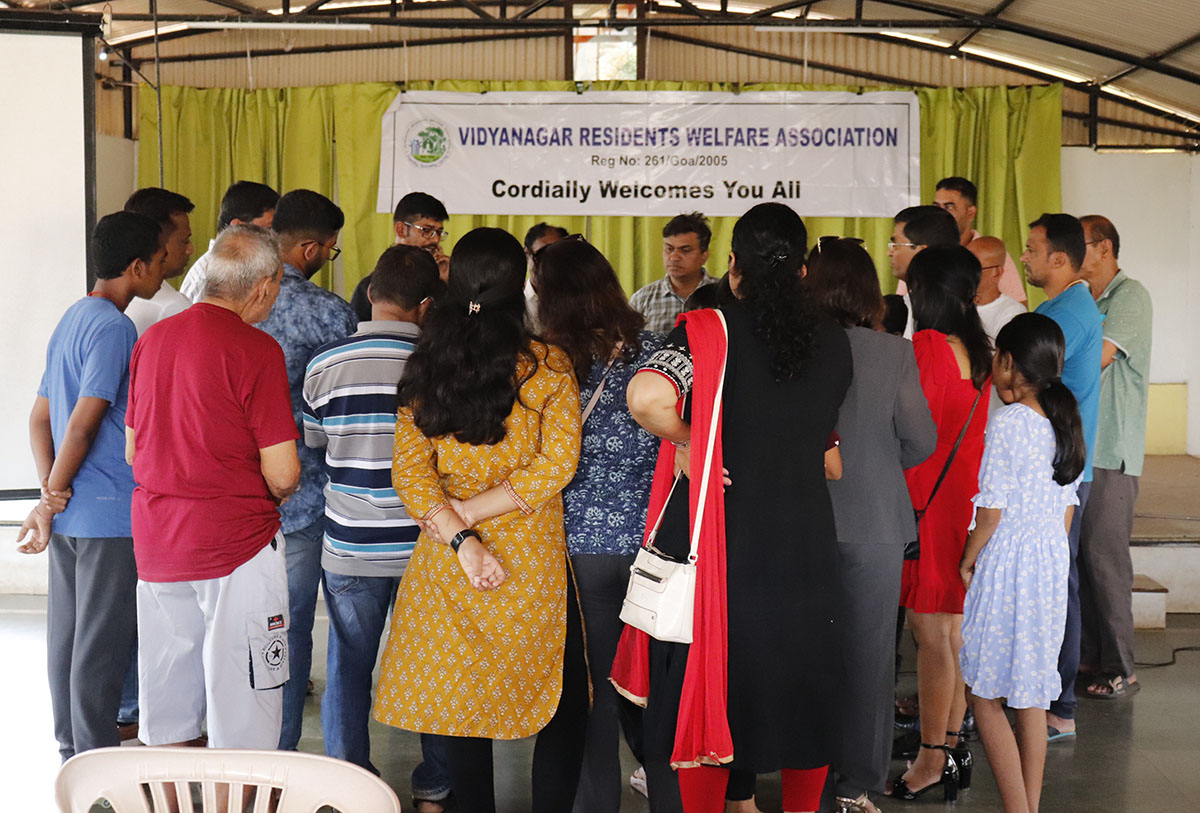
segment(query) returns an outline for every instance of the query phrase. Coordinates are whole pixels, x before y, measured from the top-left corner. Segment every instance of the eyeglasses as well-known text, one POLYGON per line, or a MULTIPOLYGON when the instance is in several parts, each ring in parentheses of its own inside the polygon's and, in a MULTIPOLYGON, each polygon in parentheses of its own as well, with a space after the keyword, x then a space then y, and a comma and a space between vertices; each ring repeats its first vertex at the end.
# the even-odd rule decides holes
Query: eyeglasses
POLYGON ((851 237, 846 237, 835 235, 826 235, 818 238, 818 247, 826 244, 843 240, 851 241, 858 245, 865 245, 865 240, 861 238, 851 237))
POLYGON ((1100 238, 1100 239, 1089 241, 1085 241, 1086 246, 1098 245, 1100 243, 1105 242, 1105 238, 1100 238))
POLYGON ((1003 268, 1003 265, 991 265, 987 266, 983 266, 980 271, 984 271, 997 268, 1003 268))
MULTIPOLYGON (((329 249, 329 254, 328 261, 331 262, 337 259, 340 255, 342 251, 339 246, 334 246, 329 249)), ((324 247, 324 244, 316 240, 303 241, 302 245, 311 244, 315 245, 319 247, 324 247)))
POLYGON ((889 241, 888 245, 889 249, 894 250, 901 247, 912 248, 916 248, 921 244, 917 244, 905 242, 895 242, 889 241))
POLYGON ((401 221, 407 226, 420 232, 424 237, 428 238, 437 237, 439 240, 445 237, 448 233, 444 228, 437 227, 425 226, 405 221, 401 221))
POLYGON ((575 242, 586 242, 586 238, 581 233, 574 233, 560 239, 560 240, 547 243, 535 251, 530 256, 535 263, 538 263, 544 251, 550 246, 556 243, 575 242))

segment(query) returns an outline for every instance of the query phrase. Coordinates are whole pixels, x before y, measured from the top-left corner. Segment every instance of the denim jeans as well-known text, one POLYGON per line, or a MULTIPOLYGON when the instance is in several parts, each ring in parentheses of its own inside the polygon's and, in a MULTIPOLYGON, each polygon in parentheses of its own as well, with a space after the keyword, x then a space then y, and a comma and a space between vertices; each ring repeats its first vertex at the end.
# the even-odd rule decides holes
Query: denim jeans
POLYGON ((289 596, 289 619, 288 640, 290 663, 290 677, 283 689, 283 719, 279 748, 283 750, 296 750, 299 742, 312 658, 312 635, 318 586, 322 574, 321 553, 324 530, 324 517, 309 526, 285 535, 285 546, 289 596))
POLYGON ((117 719, 119 724, 139 723, 138 685, 138 648, 136 638, 131 653, 130 664, 126 671, 122 687, 122 694, 117 719))
POLYGON ((1080 530, 1083 515, 1090 493, 1091 481, 1079 484, 1078 493, 1079 504, 1075 509, 1068 537, 1070 556, 1067 609, 1063 641, 1059 656, 1058 666, 1063 686, 1061 696, 1050 704, 1049 713, 1070 721, 1075 718, 1077 701, 1074 688, 1080 662, 1081 646, 1081 627, 1078 558, 1080 530))
MULTIPOLYGON (((396 577, 371 577, 349 576, 324 571, 323 584, 329 621, 327 684, 322 701, 321 716, 326 755, 356 764, 378 775, 378 771, 370 761, 369 727, 372 678, 381 640, 400 579, 396 577)), ((444 738, 435 735, 421 734, 423 761, 412 773, 413 797, 434 801, 444 799, 451 790, 445 762, 444 738)))

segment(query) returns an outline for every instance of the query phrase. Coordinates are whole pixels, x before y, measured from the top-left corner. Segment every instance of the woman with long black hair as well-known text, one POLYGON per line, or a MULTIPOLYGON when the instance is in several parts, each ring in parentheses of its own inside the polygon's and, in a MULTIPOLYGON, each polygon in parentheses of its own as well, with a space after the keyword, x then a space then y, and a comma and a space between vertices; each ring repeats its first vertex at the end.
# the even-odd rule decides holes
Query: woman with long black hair
POLYGON ((906 471, 909 493, 918 515, 919 558, 904 561, 900 603, 905 609, 917 643, 917 673, 920 702, 921 745, 911 766, 892 783, 891 795, 911 800, 932 788, 942 786, 947 800, 955 799, 960 785, 969 786, 971 757, 959 733, 966 708, 966 693, 958 667, 964 593, 958 569, 967 534, 983 451, 991 370, 991 344, 976 311, 974 299, 981 275, 980 261, 962 246, 932 246, 914 255, 907 273, 915 327, 913 346, 922 387, 937 429, 937 448, 924 462, 906 471))
MULTIPOLYGON (((662 344, 662 336, 645 330, 643 316, 631 308, 608 259, 578 235, 547 245, 533 254, 532 284, 537 294, 537 321, 542 339, 563 349, 572 362, 584 406, 581 456, 575 477, 564 491, 567 544, 587 633, 586 642, 594 701, 588 721, 584 764, 573 810, 577 813, 618 813, 623 783, 619 756, 620 698, 607 680, 623 624, 619 617, 635 553, 642 536, 659 442, 632 419, 624 392, 636 369, 662 344)), ((627 737, 634 738, 635 753, 641 749, 638 716, 625 716, 627 737)))
POLYGON ((492 740, 539 736, 534 752, 532 811, 561 813, 571 808, 578 780, 588 706, 587 678, 579 616, 568 580, 561 491, 573 477, 579 453, 580 412, 575 374, 564 351, 533 339, 525 328, 523 286, 526 259, 520 243, 500 229, 475 229, 456 244, 445 295, 428 314, 421 336, 401 378, 392 481, 409 513, 424 526, 400 588, 377 691, 375 718, 398 728, 447 736, 447 763, 456 802, 465 813, 494 812, 492 740))
POLYGON ((716 310, 692 311, 629 385, 628 398, 633 417, 663 441, 650 507, 652 517, 666 505, 655 546, 678 561, 688 558, 690 519, 700 525, 692 644, 658 642, 627 626, 612 675, 622 693, 645 703, 645 752, 652 811, 667 809, 680 796, 685 813, 723 811, 730 768, 757 774, 783 770, 784 811, 816 811, 830 758, 838 665, 836 617, 838 562, 833 514, 825 479, 823 453, 851 378, 852 362, 846 332, 808 307, 800 286, 806 247, 805 226, 794 210, 767 202, 751 208, 734 226, 728 278, 737 300, 716 310), (669 497, 673 464, 684 475, 669 497), (714 413, 714 395, 723 384, 723 405, 714 413), (676 403, 690 395, 690 405, 681 418, 676 403), (700 501, 704 481, 715 483, 700 501), (721 490, 722 467, 727 471, 727 485, 721 490))

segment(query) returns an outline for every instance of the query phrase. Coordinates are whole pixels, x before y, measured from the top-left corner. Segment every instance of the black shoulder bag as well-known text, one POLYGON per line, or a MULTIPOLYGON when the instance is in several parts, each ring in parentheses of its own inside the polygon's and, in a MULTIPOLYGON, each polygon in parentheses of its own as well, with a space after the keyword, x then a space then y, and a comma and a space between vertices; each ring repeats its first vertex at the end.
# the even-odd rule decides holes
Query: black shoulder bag
POLYGON ((977 395, 967 420, 964 424, 926 502, 925 508, 920 510, 914 509, 914 514, 918 528, 917 538, 905 544, 903 559, 907 561, 919 560, 920 555, 919 524, 943 481, 954 459, 967 430, 972 420, 984 389, 979 389, 977 395))

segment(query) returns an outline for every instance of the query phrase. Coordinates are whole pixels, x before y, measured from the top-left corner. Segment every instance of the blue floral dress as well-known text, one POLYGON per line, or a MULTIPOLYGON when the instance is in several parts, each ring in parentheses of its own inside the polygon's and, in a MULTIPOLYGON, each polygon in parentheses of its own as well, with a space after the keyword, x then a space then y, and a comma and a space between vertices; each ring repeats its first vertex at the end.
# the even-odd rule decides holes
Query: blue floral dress
POLYGON ((989 420, 975 507, 1003 509, 1000 524, 977 558, 975 574, 965 598, 960 663, 964 680, 975 696, 991 699, 1006 698, 1011 708, 1048 708, 1063 690, 1056 662, 1064 635, 1069 568, 1069 549, 1064 519, 1067 506, 1077 505, 1076 482, 1064 487, 1054 482, 1052 466, 1056 447, 1054 432, 1049 420, 1025 405, 1011 404, 996 411, 989 420))
MULTIPOLYGON (((633 420, 626 402, 625 391, 632 377, 663 341, 659 334, 642 330, 637 358, 629 364, 619 359, 609 370, 600 398, 582 429, 582 448, 575 477, 564 491, 567 546, 570 554, 633 554, 642 540, 651 485, 660 442, 633 420)), ((588 403, 604 375, 605 363, 596 361, 580 394, 581 409, 588 403)))

